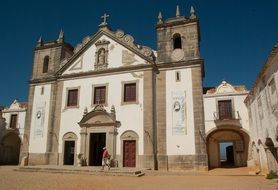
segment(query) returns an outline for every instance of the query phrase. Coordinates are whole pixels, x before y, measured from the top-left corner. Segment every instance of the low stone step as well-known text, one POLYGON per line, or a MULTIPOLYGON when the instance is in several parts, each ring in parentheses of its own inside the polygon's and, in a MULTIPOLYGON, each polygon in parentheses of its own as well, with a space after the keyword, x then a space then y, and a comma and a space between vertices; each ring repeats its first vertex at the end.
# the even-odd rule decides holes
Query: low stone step
POLYGON ((101 168, 87 167, 60 167, 54 166, 50 167, 42 166, 43 167, 35 166, 26 166, 22 167, 19 167, 13 170, 16 170, 14 171, 29 172, 42 172, 57 173, 74 174, 78 173, 79 174, 98 175, 121 176, 135 176, 140 177, 146 174, 141 171, 141 170, 122 169, 118 168, 112 168, 109 170, 101 170, 101 168))

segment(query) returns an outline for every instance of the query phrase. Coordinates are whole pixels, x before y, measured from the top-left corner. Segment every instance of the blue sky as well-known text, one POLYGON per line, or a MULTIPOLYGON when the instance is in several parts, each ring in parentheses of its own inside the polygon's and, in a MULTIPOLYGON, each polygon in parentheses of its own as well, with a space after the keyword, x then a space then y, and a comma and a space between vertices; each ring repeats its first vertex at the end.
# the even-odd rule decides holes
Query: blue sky
POLYGON ((217 86, 224 79, 235 85, 244 84, 250 89, 272 48, 278 41, 278 0, 272 0, 158 0, 151 0, 129 1, 119 0, 115 1, 109 0, 103 1, 97 0, 61 1, 50 0, 46 1, 34 0, 21 1, 17 0, 1 1, 0 10, 0 39, 1 73, 0 78, 1 84, 0 105, 7 106, 16 98, 20 101, 27 101, 28 93, 28 81, 31 77, 34 48, 40 35, 45 41, 57 39, 61 28, 65 33, 65 40, 74 46, 82 40, 86 35, 92 35, 96 32, 101 21, 100 16, 106 13, 110 15, 108 22, 113 30, 121 29, 135 38, 136 43, 156 49, 156 38, 155 25, 157 21, 158 11, 162 12, 163 18, 175 17, 176 4, 180 6, 181 15, 188 16, 191 4, 195 7, 196 13, 200 19, 201 41, 201 55, 205 62, 205 73, 204 86, 217 86))

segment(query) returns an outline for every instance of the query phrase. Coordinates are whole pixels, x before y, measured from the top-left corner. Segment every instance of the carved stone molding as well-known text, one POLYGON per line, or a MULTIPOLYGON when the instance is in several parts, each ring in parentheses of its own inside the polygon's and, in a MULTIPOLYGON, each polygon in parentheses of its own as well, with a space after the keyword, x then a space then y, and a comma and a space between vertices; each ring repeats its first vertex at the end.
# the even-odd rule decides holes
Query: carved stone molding
POLYGON ((127 34, 126 34, 121 30, 117 30, 114 35, 116 35, 114 36, 123 42, 128 46, 134 49, 139 52, 145 56, 152 58, 153 54, 153 50, 152 52, 151 48, 145 46, 141 46, 134 43, 134 39, 131 35, 127 34))

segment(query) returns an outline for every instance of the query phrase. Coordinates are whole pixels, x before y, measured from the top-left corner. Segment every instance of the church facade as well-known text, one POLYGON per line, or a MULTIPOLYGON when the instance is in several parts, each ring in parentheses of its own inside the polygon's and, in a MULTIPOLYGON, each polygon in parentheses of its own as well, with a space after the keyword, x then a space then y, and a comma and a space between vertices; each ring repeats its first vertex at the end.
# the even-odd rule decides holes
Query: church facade
POLYGON ((52 164, 57 165, 80 165, 97 166, 101 165, 101 149, 106 146, 112 157, 112 165, 120 167, 133 167, 175 170, 195 169, 200 170, 208 168, 207 155, 204 137, 205 133, 202 83, 204 75, 203 64, 199 51, 200 39, 199 24, 193 8, 191 8, 189 17, 181 16, 177 6, 176 17, 165 20, 159 15, 156 27, 157 35, 157 51, 142 45, 135 44, 132 36, 123 32, 122 30, 112 31, 106 21, 107 15, 105 14, 96 34, 84 38, 82 42, 74 48, 64 41, 64 35, 62 30, 57 41, 45 42, 40 38, 35 49, 32 77, 29 83, 29 95, 24 132, 26 136, 23 140, 20 158, 28 158, 28 165, 52 164))

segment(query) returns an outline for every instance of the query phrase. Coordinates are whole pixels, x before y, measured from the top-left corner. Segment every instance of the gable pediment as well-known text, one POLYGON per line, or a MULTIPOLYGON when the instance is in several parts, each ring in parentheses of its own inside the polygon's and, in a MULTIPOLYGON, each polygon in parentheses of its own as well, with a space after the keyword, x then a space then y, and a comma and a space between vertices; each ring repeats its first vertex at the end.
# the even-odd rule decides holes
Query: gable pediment
POLYGON ((61 69, 56 73, 59 75, 65 75, 77 73, 82 73, 100 70, 115 68, 125 67, 130 66, 152 64, 154 57, 154 52, 149 48, 145 46, 141 46, 134 43, 134 38, 120 30, 113 32, 109 30, 100 30, 93 37, 88 36, 84 38, 82 42, 75 47, 73 56, 67 60, 62 61, 63 65, 61 69))
POLYGON ((26 105, 24 104, 22 104, 15 99, 11 105, 3 110, 3 112, 9 112, 18 111, 22 111, 26 110, 26 105))
POLYGON ((222 81, 220 85, 215 88, 213 88, 209 89, 206 93, 208 95, 222 95, 226 94, 241 93, 245 93, 247 92, 245 88, 246 87, 242 85, 240 86, 234 86, 230 84, 225 81, 222 81))

